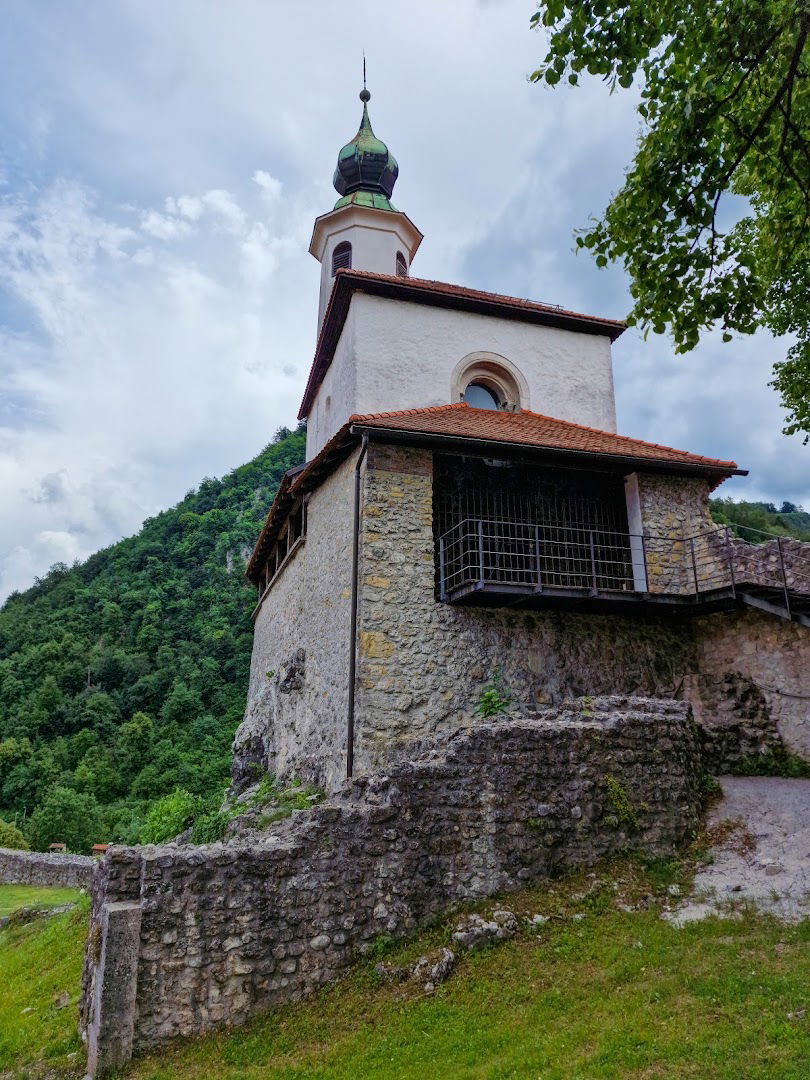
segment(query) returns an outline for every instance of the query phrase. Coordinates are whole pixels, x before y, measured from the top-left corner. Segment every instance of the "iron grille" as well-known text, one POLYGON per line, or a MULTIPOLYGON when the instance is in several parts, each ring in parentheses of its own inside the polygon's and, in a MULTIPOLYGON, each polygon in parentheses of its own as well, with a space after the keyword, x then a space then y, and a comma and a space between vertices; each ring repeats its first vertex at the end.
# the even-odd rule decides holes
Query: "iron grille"
POLYGON ((611 590, 633 590, 634 571, 626 515, 623 479, 616 475, 545 469, 523 463, 485 461, 477 458, 436 457, 434 464, 435 519, 444 591, 477 580, 482 584, 611 590))

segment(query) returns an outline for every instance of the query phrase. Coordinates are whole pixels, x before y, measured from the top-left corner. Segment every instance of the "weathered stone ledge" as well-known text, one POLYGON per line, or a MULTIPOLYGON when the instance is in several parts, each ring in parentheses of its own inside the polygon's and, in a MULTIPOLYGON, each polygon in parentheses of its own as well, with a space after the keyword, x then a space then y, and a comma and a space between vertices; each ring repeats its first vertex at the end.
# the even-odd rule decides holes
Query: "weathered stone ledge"
POLYGON ((99 863, 96 859, 85 856, 24 851, 0 848, 0 883, 43 886, 87 888, 91 886, 95 870, 99 863))

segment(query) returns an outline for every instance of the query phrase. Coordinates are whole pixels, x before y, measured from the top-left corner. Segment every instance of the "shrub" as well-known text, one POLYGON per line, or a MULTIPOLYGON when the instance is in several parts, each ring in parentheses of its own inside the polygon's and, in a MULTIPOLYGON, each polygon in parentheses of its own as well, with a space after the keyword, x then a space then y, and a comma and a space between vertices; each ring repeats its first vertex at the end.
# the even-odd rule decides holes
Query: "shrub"
POLYGON ((92 794, 78 792, 60 785, 55 785, 49 789, 43 802, 33 813, 26 828, 27 838, 34 850, 46 850, 51 842, 64 842, 69 851, 88 854, 93 844, 106 838, 101 834, 102 823, 100 806, 92 794))
POLYGON ((220 809, 223 799, 222 794, 203 803, 201 802, 193 823, 191 838, 193 843, 198 844, 212 843, 222 839, 226 827, 234 814, 220 809))
POLYGON ((810 778, 810 761, 803 758, 782 747, 777 747, 766 752, 752 755, 742 760, 735 768, 735 775, 748 776, 771 776, 791 778, 810 778))
POLYGON ((605 783, 608 802, 619 822, 634 830, 639 829, 639 822, 626 790, 620 782, 612 776, 606 776, 605 783))
POLYGON ((191 825, 200 808, 201 799, 180 788, 176 788, 173 792, 152 804, 147 813, 140 837, 141 843, 148 844, 158 844, 167 842, 181 833, 191 825))
POLYGON ((28 850, 29 846, 21 830, 11 823, 0 819, 0 847, 18 850, 28 850))
POLYGON ((481 717, 488 718, 505 712, 511 702, 511 696, 508 690, 503 684, 500 673, 497 669, 492 675, 490 681, 481 691, 475 711, 481 717))

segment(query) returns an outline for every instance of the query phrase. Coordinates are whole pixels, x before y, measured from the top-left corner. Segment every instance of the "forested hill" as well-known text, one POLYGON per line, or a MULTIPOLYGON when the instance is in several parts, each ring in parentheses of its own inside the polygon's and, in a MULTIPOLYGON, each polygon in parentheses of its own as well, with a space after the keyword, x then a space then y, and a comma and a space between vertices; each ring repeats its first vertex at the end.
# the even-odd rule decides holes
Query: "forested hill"
POLYGON ((58 566, 26 592, 12 595, 0 611, 0 817, 20 823, 25 812, 25 830, 32 847, 62 839, 74 850, 85 850, 93 841, 137 840, 147 803, 179 787, 207 797, 228 778, 231 740, 244 708, 251 652, 254 593, 243 581, 244 566, 284 471, 304 461, 305 435, 302 428, 292 433, 284 428, 260 455, 221 480, 205 479, 175 507, 147 520, 138 534, 101 551, 75 567, 58 566))
POLYGON ((801 507, 786 500, 777 507, 774 503, 735 501, 730 498, 711 499, 711 510, 714 520, 720 524, 729 524, 742 538, 752 542, 759 542, 768 538, 766 534, 790 536, 803 541, 810 541, 810 514, 801 507))
MULTIPOLYGON (((206 479, 177 506, 147 521, 137 535, 101 551, 75 567, 58 566, 26 592, 13 595, 0 610, 0 820, 22 823, 30 846, 43 847, 58 839, 77 852, 107 840, 139 841, 148 806, 178 788, 217 807, 229 775, 231 739, 244 708, 251 656, 253 591, 243 583, 243 569, 284 471, 304 460, 305 436, 302 428, 292 433, 284 428, 260 455, 221 480, 206 479)), ((797 507, 713 500, 715 520, 810 539, 810 516, 797 507)))

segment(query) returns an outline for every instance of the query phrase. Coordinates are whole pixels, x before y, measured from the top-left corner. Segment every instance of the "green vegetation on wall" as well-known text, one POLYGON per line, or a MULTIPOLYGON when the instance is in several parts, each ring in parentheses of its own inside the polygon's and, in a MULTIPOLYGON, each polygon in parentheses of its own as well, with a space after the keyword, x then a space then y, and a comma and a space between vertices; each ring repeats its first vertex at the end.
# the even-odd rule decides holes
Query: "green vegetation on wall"
POLYGON ((767 540, 766 536, 759 537, 755 533, 760 532, 778 536, 790 536, 803 541, 810 541, 810 514, 794 504, 785 501, 778 507, 774 503, 735 501, 729 498, 710 499, 712 517, 717 523, 730 525, 743 539, 753 542, 760 540, 767 540))
POLYGON ((138 841, 149 804, 179 788, 197 797, 223 791, 229 775, 231 741, 244 709, 252 641, 251 612, 256 595, 243 581, 244 567, 284 472, 304 460, 305 435, 303 427, 293 432, 282 428, 262 454, 220 480, 205 479, 175 507, 146 521, 140 532, 71 567, 58 565, 26 592, 12 595, 0 611, 0 818, 21 823, 32 847, 43 849, 52 841, 64 841, 71 850, 86 851, 94 841, 138 841))

